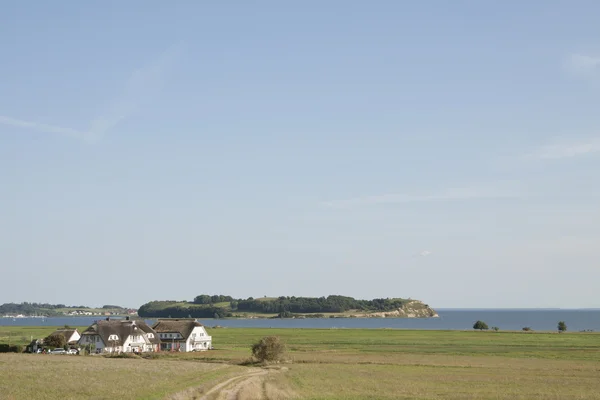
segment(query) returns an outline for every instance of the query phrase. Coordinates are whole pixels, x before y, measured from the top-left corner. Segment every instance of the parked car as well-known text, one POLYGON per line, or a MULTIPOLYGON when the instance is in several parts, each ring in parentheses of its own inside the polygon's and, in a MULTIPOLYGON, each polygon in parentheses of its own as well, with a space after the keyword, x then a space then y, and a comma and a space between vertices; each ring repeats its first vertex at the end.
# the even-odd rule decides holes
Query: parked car
POLYGON ((63 348, 56 348, 49 353, 51 354, 67 354, 67 351, 63 348))
POLYGON ((71 349, 68 349, 66 353, 69 355, 75 355, 79 354, 79 350, 73 348, 69 348, 71 349))

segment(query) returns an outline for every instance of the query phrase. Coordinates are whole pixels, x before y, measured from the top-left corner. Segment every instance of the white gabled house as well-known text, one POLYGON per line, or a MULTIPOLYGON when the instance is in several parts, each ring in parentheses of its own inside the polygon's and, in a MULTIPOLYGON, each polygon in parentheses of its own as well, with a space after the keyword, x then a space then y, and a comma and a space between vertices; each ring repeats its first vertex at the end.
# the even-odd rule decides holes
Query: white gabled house
POLYGON ((97 353, 107 352, 111 353, 132 352, 150 352, 159 350, 160 340, 156 332, 148 325, 143 321, 138 321, 130 320, 128 316, 125 320, 112 320, 109 318, 97 321, 89 327, 82 333, 78 343, 81 346, 92 345, 97 353))
POLYGON ((212 337, 209 336, 204 326, 195 319, 189 318, 184 319, 160 319, 151 327, 159 335, 160 343, 160 350, 165 351, 181 351, 185 352, 196 351, 204 351, 212 348, 212 337))
POLYGON ((65 343, 72 345, 76 344, 79 340, 80 339, 80 335, 77 329, 71 328, 61 328, 63 329, 58 329, 51 334, 52 335, 60 335, 64 337, 65 339, 65 343))

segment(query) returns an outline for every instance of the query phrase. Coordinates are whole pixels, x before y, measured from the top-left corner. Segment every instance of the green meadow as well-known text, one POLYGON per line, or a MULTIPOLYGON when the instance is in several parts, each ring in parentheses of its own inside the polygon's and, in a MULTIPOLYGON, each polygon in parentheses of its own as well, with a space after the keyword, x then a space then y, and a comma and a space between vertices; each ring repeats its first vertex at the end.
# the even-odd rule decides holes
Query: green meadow
MULTIPOLYGON (((220 328, 209 330, 216 350, 199 353, 159 353, 147 358, 127 359, 109 359, 99 356, 73 356, 0 354, 0 398, 13 399, 27 398, 36 399, 82 398, 87 396, 90 385, 94 387, 94 398, 115 398, 119 390, 128 391, 120 398, 223 399, 285 399, 290 398, 313 399, 597 399, 600 392, 600 333, 570 333, 443 331, 423 331, 380 329, 259 329, 220 328), (285 363, 267 368, 246 365, 250 355, 250 345, 266 335, 277 335, 287 344, 287 359, 285 363), (172 379, 162 379, 161 371, 168 371, 172 379), (42 378, 32 380, 31 375, 42 378)), ((1 327, 0 343, 9 331, 12 338, 44 337, 54 328, 26 327, 1 327)))

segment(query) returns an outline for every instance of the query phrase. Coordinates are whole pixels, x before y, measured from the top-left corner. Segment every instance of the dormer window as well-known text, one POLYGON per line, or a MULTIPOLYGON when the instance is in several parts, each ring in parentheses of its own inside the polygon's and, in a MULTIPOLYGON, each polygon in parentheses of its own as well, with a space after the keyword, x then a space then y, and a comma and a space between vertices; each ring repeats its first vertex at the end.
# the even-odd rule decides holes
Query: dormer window
POLYGON ((114 335, 109 335, 108 340, 111 341, 118 341, 119 339, 118 340, 118 335, 116 335, 112 334, 114 335))
POLYGON ((154 336, 153 333, 149 333, 148 332, 147 337, 151 339, 155 337, 154 336))

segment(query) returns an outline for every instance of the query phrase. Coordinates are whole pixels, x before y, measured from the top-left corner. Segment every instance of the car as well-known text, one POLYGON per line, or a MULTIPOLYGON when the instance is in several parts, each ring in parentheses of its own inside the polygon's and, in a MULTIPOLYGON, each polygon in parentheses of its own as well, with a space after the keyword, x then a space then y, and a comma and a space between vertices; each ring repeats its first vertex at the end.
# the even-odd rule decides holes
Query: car
POLYGON ((79 354, 79 350, 72 348, 68 350, 67 350, 66 354, 71 355, 75 355, 79 354))
POLYGON ((55 348, 54 350, 50 351, 49 355, 50 354, 67 354, 66 350, 63 348, 55 348))

